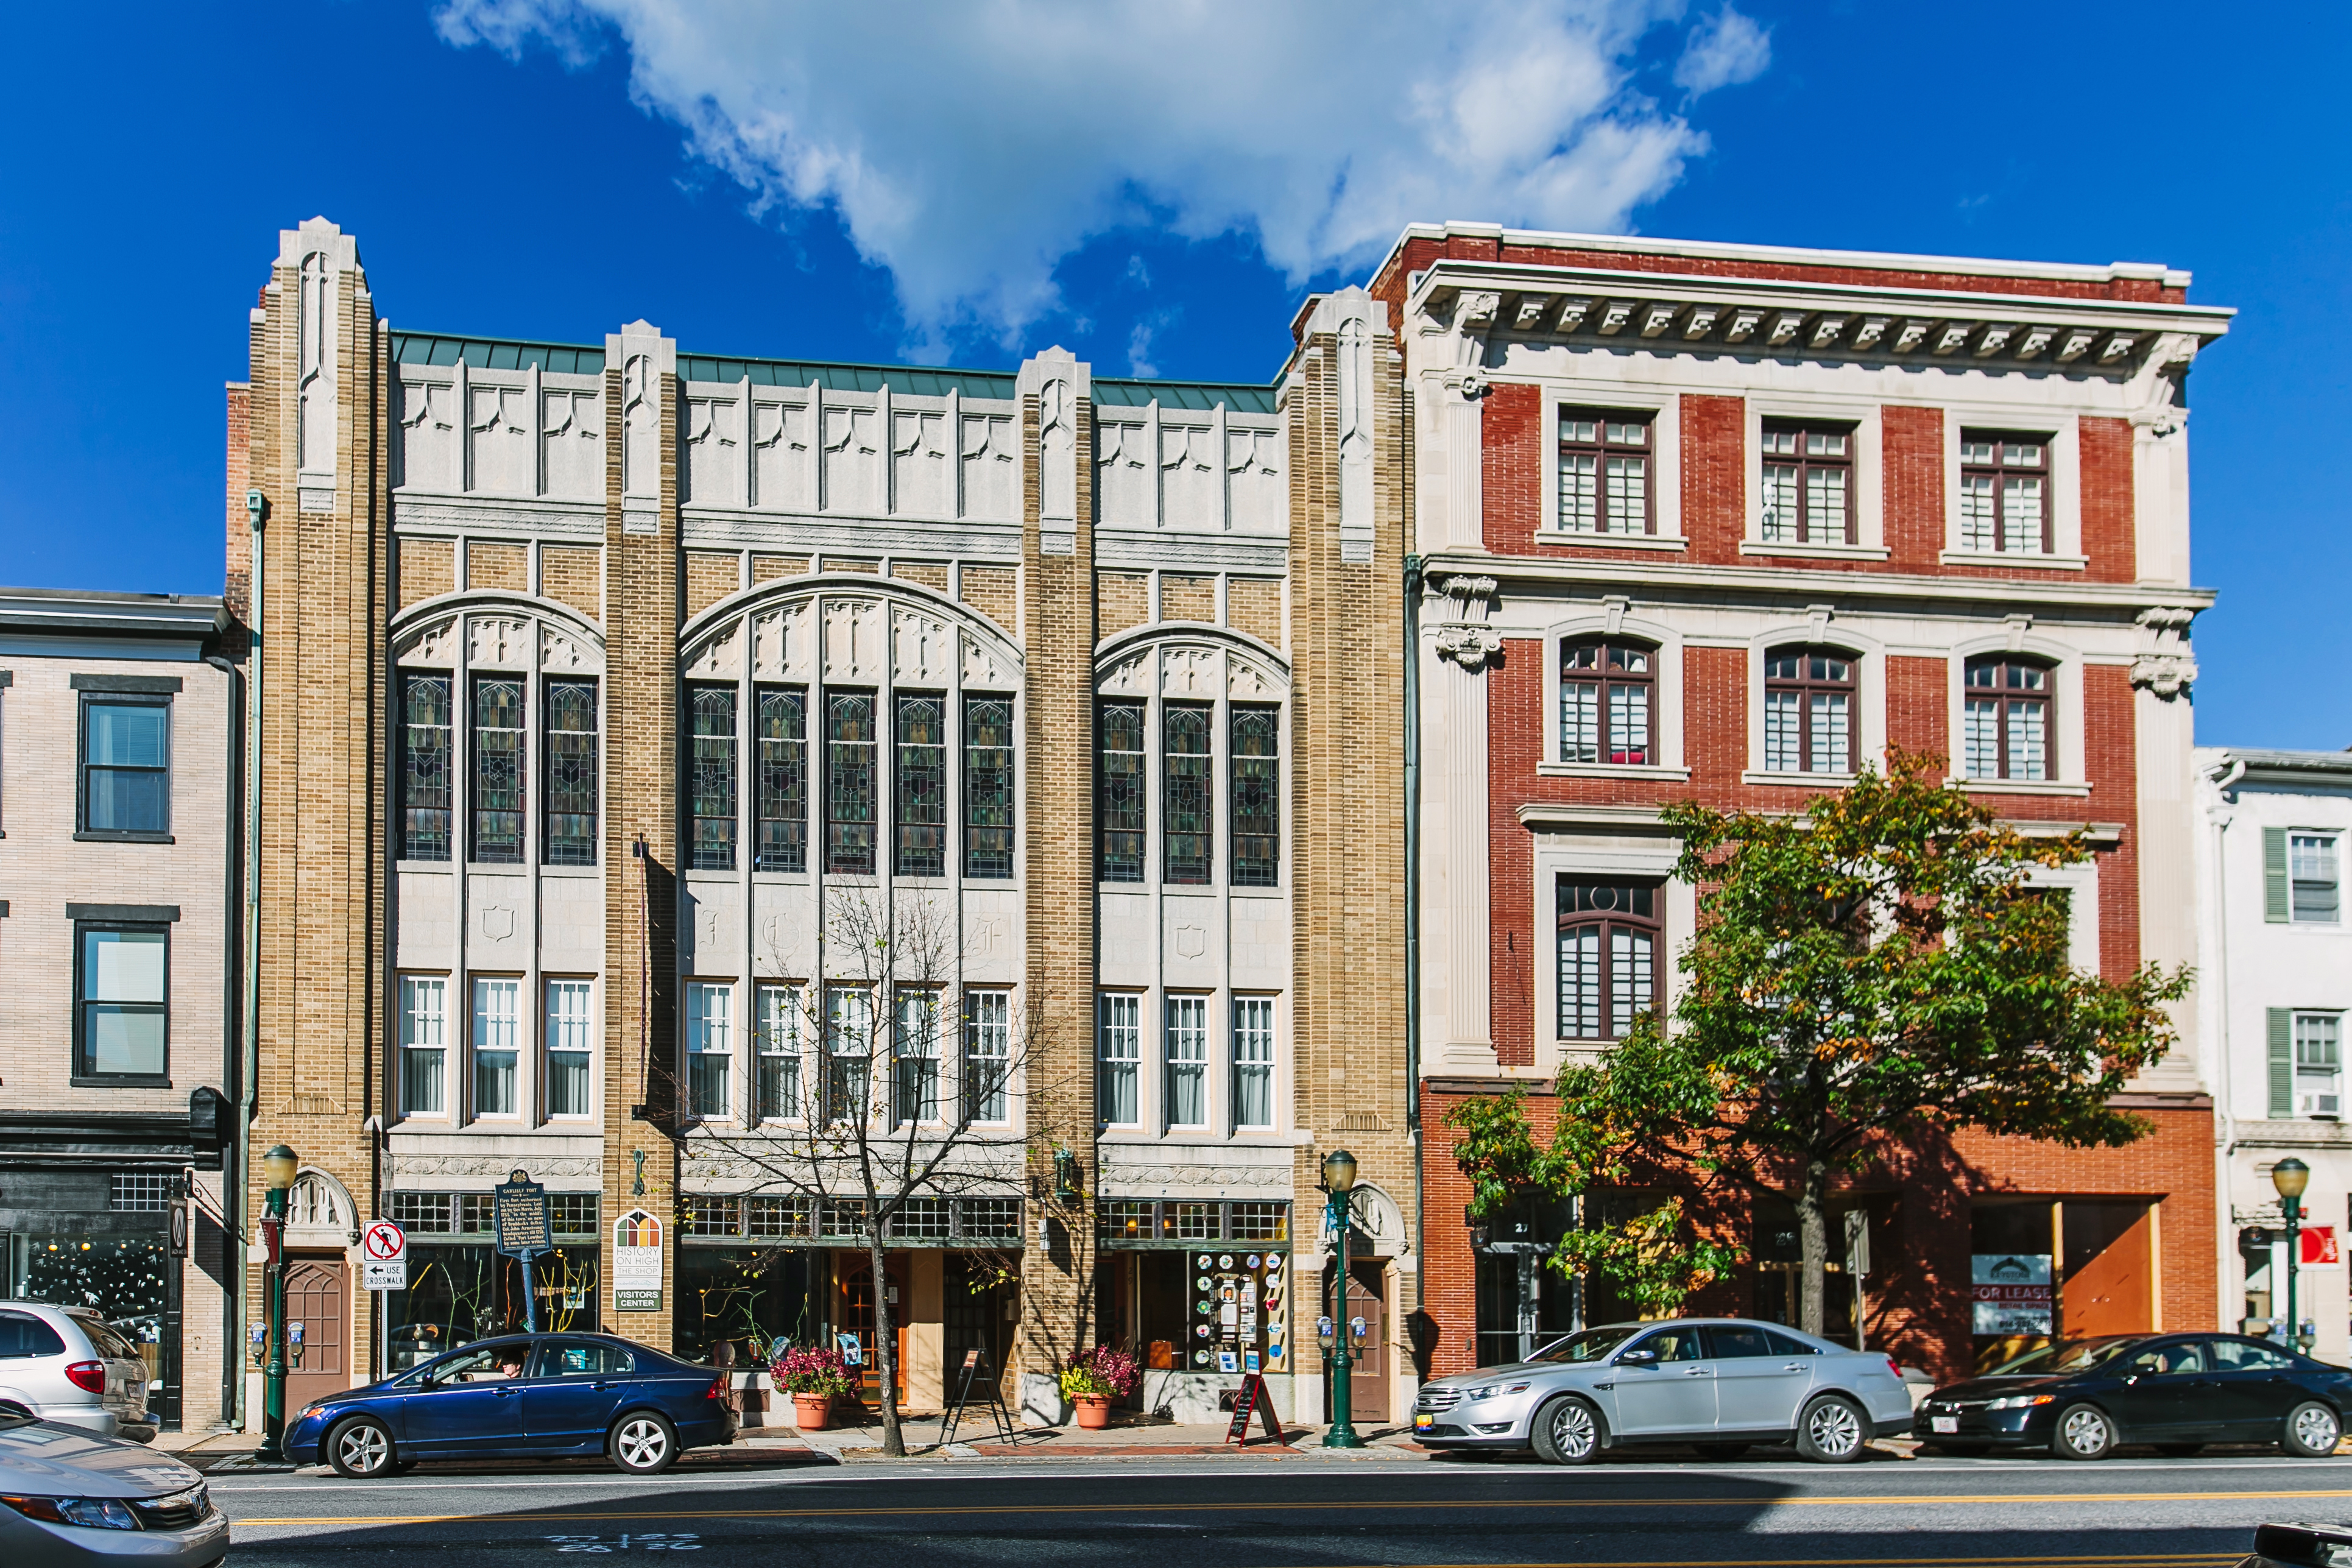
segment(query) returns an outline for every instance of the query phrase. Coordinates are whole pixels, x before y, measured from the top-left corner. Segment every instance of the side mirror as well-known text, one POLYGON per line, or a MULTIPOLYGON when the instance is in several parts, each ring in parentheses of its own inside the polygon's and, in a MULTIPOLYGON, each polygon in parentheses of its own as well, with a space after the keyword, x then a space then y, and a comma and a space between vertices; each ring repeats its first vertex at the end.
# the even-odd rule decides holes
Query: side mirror
POLYGON ((1623 1366, 1645 1366, 1656 1363, 1658 1358, 1655 1352, 1637 1349, 1625 1352, 1617 1357, 1617 1364, 1623 1366))

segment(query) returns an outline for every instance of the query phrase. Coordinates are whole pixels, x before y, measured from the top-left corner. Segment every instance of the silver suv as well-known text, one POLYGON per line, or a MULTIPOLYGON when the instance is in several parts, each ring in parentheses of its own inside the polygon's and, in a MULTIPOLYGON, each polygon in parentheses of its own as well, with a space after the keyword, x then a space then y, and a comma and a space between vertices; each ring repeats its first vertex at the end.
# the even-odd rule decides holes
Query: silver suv
POLYGON ((77 1426, 103 1436, 149 1442, 157 1432, 148 1410, 148 1367, 138 1347, 89 1309, 11 1300, 0 1302, 0 1415, 19 1414, 77 1426))
POLYGON ((1855 1352, 1787 1328, 1742 1320, 1676 1320, 1599 1326, 1556 1341, 1528 1361, 1433 1380, 1422 1385, 1414 1411, 1414 1439, 1428 1448, 1531 1448, 1549 1464, 1581 1464, 1619 1445, 1654 1442, 1694 1443, 1707 1458, 1733 1458, 1757 1442, 1790 1442, 1806 1459, 1835 1463, 1858 1459, 1871 1438, 1909 1430, 1913 1407, 1898 1367, 1884 1353, 1855 1352))

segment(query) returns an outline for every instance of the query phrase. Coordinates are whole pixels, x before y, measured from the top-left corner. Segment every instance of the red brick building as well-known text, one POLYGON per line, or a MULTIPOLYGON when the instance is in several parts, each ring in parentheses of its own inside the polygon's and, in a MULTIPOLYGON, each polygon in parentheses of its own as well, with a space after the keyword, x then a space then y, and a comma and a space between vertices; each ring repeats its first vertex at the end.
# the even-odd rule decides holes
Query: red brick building
MULTIPOLYGON (((1569 237, 1456 224, 1410 228, 1377 275, 1414 405, 1413 484, 1420 574, 1414 850, 1423 1337, 1433 1374, 1495 1360, 1591 1306, 1546 1283, 1523 1320, 1517 1258, 1473 1246, 1444 1112, 1465 1096, 1525 1086, 1540 1120, 1562 1060, 1607 1048, 1639 1007, 1671 1004, 1696 900, 1668 876, 1677 847, 1656 818, 1668 801, 1786 811, 1898 748, 1936 752, 2005 819, 2036 831, 2089 830, 2096 861, 2049 878, 2070 891, 2076 963, 2111 975, 2194 958, 2188 625, 2211 596, 2189 584, 2184 373, 2230 312, 2187 303, 2188 275, 2156 266, 2076 267, 1569 237)), ((2084 1152, 1982 1137, 1904 1151, 1836 1199, 1867 1215, 1871 1258, 1859 1304, 1868 1342, 1943 1374, 2017 1333, 2210 1325, 2214 1273, 2210 1102, 2194 1070, 2193 1007, 2182 1007, 2182 1044, 2127 1097, 2158 1128, 2131 1149, 2084 1152), (2046 1281, 2054 1304, 1994 1322, 1970 1279, 1999 1261, 2046 1281)), ((1774 1318, 1790 1313, 1793 1220, 1759 1205, 1709 1219, 1751 1248, 1752 1265, 1695 1306, 1774 1318)), ((1832 1281, 1832 1327, 1853 1332, 1852 1279, 1832 1281)))

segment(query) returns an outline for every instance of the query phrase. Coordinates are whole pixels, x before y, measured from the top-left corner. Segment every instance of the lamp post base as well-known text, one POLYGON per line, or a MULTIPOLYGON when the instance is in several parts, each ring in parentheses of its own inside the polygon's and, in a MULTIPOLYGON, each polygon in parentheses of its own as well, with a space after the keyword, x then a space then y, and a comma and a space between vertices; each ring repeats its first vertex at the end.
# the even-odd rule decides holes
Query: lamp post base
POLYGON ((1328 1448, 1360 1449, 1366 1447, 1366 1444, 1351 1426, 1344 1425, 1335 1425, 1326 1432, 1320 1446, 1328 1448))

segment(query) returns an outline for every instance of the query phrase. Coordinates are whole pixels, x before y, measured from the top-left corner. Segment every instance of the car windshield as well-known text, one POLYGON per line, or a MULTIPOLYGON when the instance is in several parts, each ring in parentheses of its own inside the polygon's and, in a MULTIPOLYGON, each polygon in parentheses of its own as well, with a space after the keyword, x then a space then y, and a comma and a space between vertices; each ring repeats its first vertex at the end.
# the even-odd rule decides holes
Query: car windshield
POLYGON ((1989 1375, 2059 1375, 2084 1371, 2103 1362, 2137 1341, 2128 1337, 2105 1338, 2059 1342, 2029 1352, 1994 1369, 1989 1375))
POLYGON ((1538 1351, 1531 1360, 1565 1363, 1583 1363, 1600 1361, 1643 1325, 1628 1325, 1594 1329, 1570 1335, 1538 1351))

